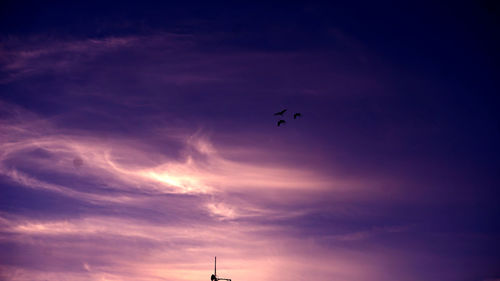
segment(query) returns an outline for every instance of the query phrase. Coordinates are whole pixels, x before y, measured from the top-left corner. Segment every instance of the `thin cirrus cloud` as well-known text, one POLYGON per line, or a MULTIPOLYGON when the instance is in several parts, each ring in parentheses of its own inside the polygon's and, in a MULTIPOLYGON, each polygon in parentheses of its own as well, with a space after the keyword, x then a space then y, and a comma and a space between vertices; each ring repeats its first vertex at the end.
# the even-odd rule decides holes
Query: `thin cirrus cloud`
MULTIPOLYGON (((9 255, 14 265, 2 266, 6 279, 29 280, 40 278, 66 278, 70 280, 161 280, 166 277, 182 280, 195 280, 206 278, 207 264, 215 251, 226 260, 219 270, 232 278, 244 280, 250 275, 269 280, 278 276, 289 278, 300 278, 312 272, 319 277, 337 276, 346 280, 356 280, 377 274, 375 266, 359 270, 360 263, 373 263, 374 257, 355 250, 339 249, 334 253, 323 249, 325 241, 347 241, 363 240, 386 231, 378 229, 371 232, 346 234, 330 237, 321 235, 304 240, 304 236, 292 229, 294 218, 301 218, 317 208, 295 208, 301 204, 308 204, 313 197, 335 191, 335 179, 316 170, 298 169, 286 163, 275 163, 271 166, 263 162, 230 160, 203 136, 174 137, 183 141, 184 152, 180 160, 166 155, 157 163, 153 164, 148 160, 150 151, 143 151, 122 140, 107 140, 101 143, 98 136, 86 136, 59 132, 48 119, 33 126, 36 115, 10 105, 14 116, 2 129, 2 133, 11 136, 2 142, 1 174, 21 187, 54 193, 93 204, 101 208, 113 208, 119 206, 131 209, 129 216, 123 213, 105 216, 88 213, 80 217, 38 219, 2 213, 3 239, 21 249, 9 255), (164 196, 190 196, 188 201, 164 196), (81 159, 81 165, 74 166, 73 159, 81 159), (287 269, 292 264, 296 264, 296 270, 287 269), (274 224, 264 223, 275 220, 282 223, 274 224), (327 261, 336 265, 332 267, 321 261, 327 261), (106 189, 98 188, 105 183, 106 189), (357 258, 347 261, 346 257, 357 258)), ((337 193, 348 192, 340 188, 337 193)), ((235 156, 233 151, 226 154, 235 156)))
MULTIPOLYGON (((368 272, 353 272, 355 266, 341 261, 344 254, 323 252, 316 241, 304 246, 301 236, 291 237, 288 223, 275 225, 259 224, 259 220, 289 221, 307 214, 309 210, 286 207, 300 202, 304 196, 306 205, 311 199, 307 196, 316 196, 337 190, 340 194, 346 190, 336 188, 335 179, 318 170, 299 168, 284 162, 258 162, 259 157, 244 161, 237 155, 249 155, 247 151, 220 148, 198 132, 188 136, 172 134, 166 136, 181 142, 181 157, 154 156, 148 147, 122 139, 104 139, 97 135, 82 135, 82 131, 60 130, 50 118, 46 119, 15 105, 3 103, 2 107, 8 118, 3 120, 2 135, 7 136, 0 145, 2 149, 0 173, 16 186, 51 193, 92 204, 100 208, 130 208, 129 214, 102 216, 84 212, 81 217, 52 218, 38 219, 2 212, 3 239, 21 250, 9 254, 10 265, 2 265, 3 276, 9 280, 31 280, 39 278, 65 278, 69 280, 160 280, 167 277, 182 280, 195 280, 206 277, 207 267, 206 262, 216 252, 228 260, 221 270, 232 277, 244 280, 248 276, 269 279, 282 274, 290 264, 305 264, 307 255, 315 254, 319 262, 306 264, 295 271, 286 270, 286 278, 298 278, 311 270, 323 276, 343 276, 346 280, 372 274, 368 272), (319 263, 322 259, 336 260, 337 267, 331 268, 319 263), (185 196, 193 198, 187 201, 162 196, 185 196), (160 215, 155 219, 149 217, 151 213, 160 215), (265 205, 271 201, 277 205, 265 205), (80 165, 73 164, 76 158, 80 165)), ((250 154, 270 154, 254 148, 250 154)))
MULTIPOLYGON (((181 142, 181 157, 158 156, 155 152, 146 147, 141 151, 141 145, 121 139, 107 139, 103 141, 99 136, 84 136, 69 132, 59 132, 49 120, 41 121, 34 114, 10 104, 8 112, 13 117, 5 122, 8 126, 2 128, 3 134, 10 136, 0 143, 2 150, 0 172, 10 180, 19 185, 37 190, 44 190, 77 200, 99 205, 114 204, 136 207, 147 206, 155 196, 165 196, 183 195, 195 197, 194 201, 175 203, 167 208, 160 206, 157 211, 178 211, 178 208, 197 209, 200 215, 204 213, 217 220, 252 219, 260 218, 273 219, 283 219, 304 215, 308 211, 304 209, 291 209, 283 212, 283 208, 295 204, 298 200, 308 204, 319 195, 333 192, 340 195, 347 192, 346 188, 362 190, 362 187, 343 179, 336 179, 317 170, 308 170, 301 167, 295 167, 289 163, 249 161, 238 160, 237 155, 249 153, 231 149, 227 152, 221 151, 200 133, 188 136, 171 134, 167 136, 181 142), (275 205, 275 209, 265 205, 270 203, 275 205), (184 204, 194 204, 201 207, 188 206, 184 204), (75 165, 75 160, 79 160, 79 165, 75 165)), ((251 154, 263 154, 254 150, 251 154)))
POLYGON ((207 139, 201 136, 168 136, 180 140, 184 139, 183 144, 185 152, 181 160, 164 158, 162 162, 153 164, 148 162, 150 151, 143 152, 124 141, 110 140, 103 142, 97 137, 87 137, 61 134, 50 128, 51 124, 46 124, 46 129, 37 124, 34 132, 29 121, 14 124, 10 121, 10 125, 3 128, 3 134, 15 136, 2 142, 2 172, 9 175, 18 182, 30 185, 30 180, 22 175, 22 169, 35 170, 65 174, 71 174, 98 179, 105 179, 108 185, 134 187, 138 190, 155 193, 213 193, 230 189, 237 192, 240 188, 293 189, 300 189, 307 184, 311 190, 333 188, 332 180, 323 175, 283 164, 276 166, 252 163, 244 163, 224 158, 221 153, 214 148, 207 139), (75 159, 82 162, 77 166, 74 165, 75 159))
MULTIPOLYGON (((289 278, 305 276, 307 272, 313 272, 317 276, 332 276, 355 280, 373 275, 375 267, 365 266, 360 272, 358 263, 367 262, 374 258, 356 251, 340 249, 334 253, 322 251, 319 241, 310 240, 304 241, 298 238, 289 237, 269 236, 270 232, 281 232, 276 227, 226 223, 215 225, 201 223, 177 226, 152 224, 145 222, 121 218, 99 217, 87 217, 89 218, 60 221, 2 220, 3 230, 12 236, 12 240, 22 242, 23 253, 29 253, 34 261, 45 254, 50 260, 44 265, 48 272, 62 270, 63 276, 75 280, 86 278, 103 278, 107 276, 124 280, 154 280, 169 277, 181 280, 194 280, 206 277, 206 273, 210 268, 206 263, 206 259, 210 259, 215 250, 223 257, 219 270, 222 274, 241 279, 253 274, 260 278, 269 279, 275 276, 285 276, 289 278), (72 266, 71 271, 67 272, 64 264, 59 263, 63 259, 72 266), (323 263, 323 259, 333 262, 334 266, 323 263), (36 244, 24 243, 28 237, 36 244), (290 264, 297 265, 296 270, 289 268, 290 264), (41 253, 39 248, 51 250, 41 253), (356 256, 356 262, 348 261, 356 256), (311 258, 317 262, 311 263, 311 258), (87 245, 94 245, 86 249, 87 245)), ((22 276, 21 280, 42 276, 51 276, 51 273, 39 273, 37 266, 33 264, 15 272, 7 271, 7 274, 22 276)), ((16 261, 28 260, 20 254, 12 257, 16 261)))
POLYGON ((2 83, 8 83, 29 76, 35 75, 46 72, 56 72, 67 71, 73 68, 76 64, 84 62, 94 58, 100 54, 132 45, 141 39, 136 37, 116 37, 106 38, 101 40, 97 39, 68 41, 48 40, 42 37, 34 37, 29 40, 31 44, 27 45, 23 42, 13 38, 3 41, 1 52, 3 54, 2 58, 2 72, 9 74, 2 81, 2 83))
MULTIPOLYGON (((454 280, 463 260, 490 265, 484 258, 463 258, 459 237, 466 236, 477 242, 477 237, 469 233, 433 232, 446 218, 446 198, 437 195, 442 186, 425 185, 425 176, 408 178, 408 169, 419 175, 426 175, 410 156, 396 150, 412 132, 405 122, 406 114, 383 115, 393 108, 382 103, 370 104, 370 98, 397 96, 390 70, 358 42, 335 28, 331 33, 351 47, 347 50, 270 52, 232 48, 224 52, 204 49, 207 37, 166 33, 94 39, 62 39, 43 37, 3 39, 1 47, 0 83, 4 90, 0 105, 0 181, 6 204, 0 210, 1 241, 0 280, 201 280, 211 274, 213 255, 220 257, 220 274, 236 280, 316 279, 327 280, 454 280), (289 112, 300 110, 305 117, 277 131, 272 113, 288 104, 289 112), (424 273, 417 272, 418 267, 430 269, 424 273), (376 119, 384 124, 374 129, 376 119), (431 245, 445 245, 437 251, 431 245)), ((442 178, 443 169, 434 172, 442 178)))

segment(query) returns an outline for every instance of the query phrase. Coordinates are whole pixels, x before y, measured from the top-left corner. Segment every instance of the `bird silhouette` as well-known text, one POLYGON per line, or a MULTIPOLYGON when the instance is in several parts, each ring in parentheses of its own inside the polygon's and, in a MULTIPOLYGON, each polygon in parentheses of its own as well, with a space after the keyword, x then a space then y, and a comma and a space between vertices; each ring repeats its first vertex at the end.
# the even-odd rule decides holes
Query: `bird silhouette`
POLYGON ((277 124, 278 127, 282 124, 287 122, 284 120, 279 120, 277 124))
POLYGON ((283 116, 283 114, 288 110, 286 109, 283 110, 279 112, 275 113, 274 112, 274 116, 279 116, 277 115, 283 116))
POLYGON ((301 113, 295 113, 293 117, 294 117, 295 120, 297 117, 301 117, 302 116, 301 113))

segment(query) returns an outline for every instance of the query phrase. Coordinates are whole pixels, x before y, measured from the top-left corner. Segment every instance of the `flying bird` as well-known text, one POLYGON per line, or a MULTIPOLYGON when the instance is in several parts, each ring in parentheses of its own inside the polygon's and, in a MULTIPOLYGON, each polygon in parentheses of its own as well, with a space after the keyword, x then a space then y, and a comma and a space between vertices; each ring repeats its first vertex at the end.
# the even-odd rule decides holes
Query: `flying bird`
POLYGON ((287 122, 284 120, 279 120, 277 124, 278 127, 282 124, 287 122))
POLYGON ((298 118, 296 117, 301 117, 302 116, 301 113, 295 113, 294 115, 294 119, 298 118))
POLYGON ((288 110, 286 109, 283 110, 279 112, 275 113, 274 112, 274 116, 279 116, 277 115, 283 116, 283 114, 288 110))

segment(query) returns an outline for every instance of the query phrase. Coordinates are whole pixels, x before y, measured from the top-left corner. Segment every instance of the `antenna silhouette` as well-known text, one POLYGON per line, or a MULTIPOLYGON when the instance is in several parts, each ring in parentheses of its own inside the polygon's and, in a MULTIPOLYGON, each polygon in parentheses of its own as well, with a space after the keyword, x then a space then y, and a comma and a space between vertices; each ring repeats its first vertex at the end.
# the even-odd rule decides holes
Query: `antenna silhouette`
POLYGON ((216 272, 216 255, 215 257, 214 273, 214 274, 211 275, 211 281, 216 281, 220 280, 231 281, 231 279, 225 278, 221 278, 217 277, 216 272))

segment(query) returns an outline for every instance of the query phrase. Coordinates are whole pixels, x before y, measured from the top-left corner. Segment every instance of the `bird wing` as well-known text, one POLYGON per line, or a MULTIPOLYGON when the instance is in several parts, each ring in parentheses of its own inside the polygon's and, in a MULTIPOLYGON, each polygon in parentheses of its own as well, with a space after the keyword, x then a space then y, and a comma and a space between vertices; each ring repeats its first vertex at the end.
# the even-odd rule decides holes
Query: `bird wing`
POLYGON ((275 115, 282 115, 288 110, 286 109, 283 110, 279 112, 275 113, 273 114, 275 115))

